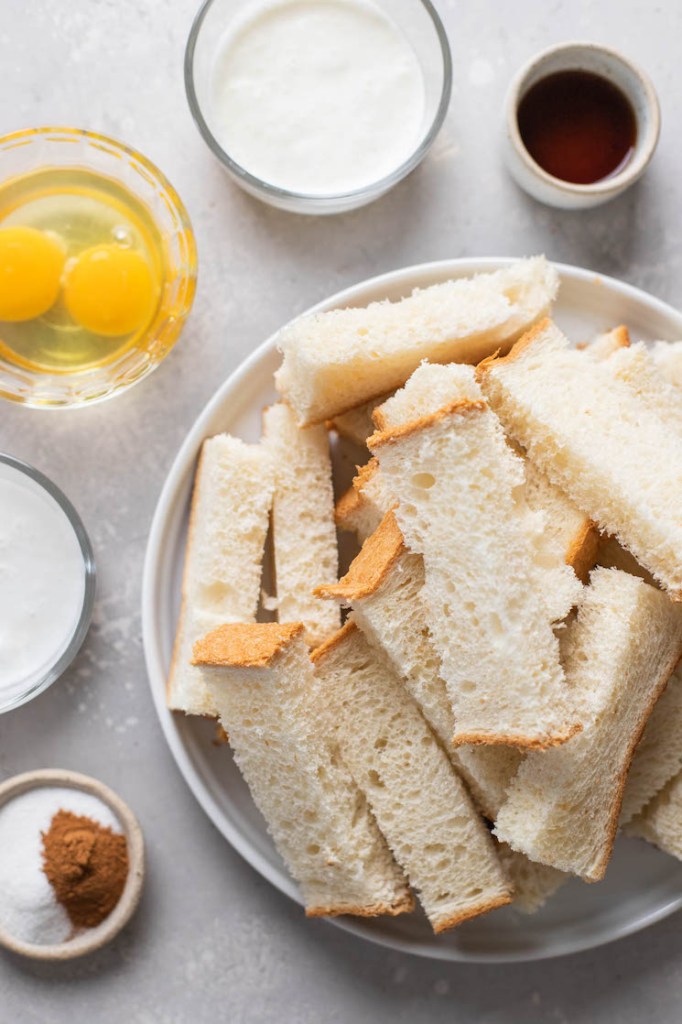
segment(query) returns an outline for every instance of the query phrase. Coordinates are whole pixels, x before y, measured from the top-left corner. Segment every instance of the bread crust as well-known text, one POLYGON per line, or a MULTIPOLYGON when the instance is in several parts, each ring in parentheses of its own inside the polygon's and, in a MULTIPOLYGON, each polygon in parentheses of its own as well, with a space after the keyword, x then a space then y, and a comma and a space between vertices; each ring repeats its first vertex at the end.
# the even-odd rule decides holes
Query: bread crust
POLYGON ((626 751, 624 767, 619 776, 617 793, 612 805, 607 834, 607 839, 602 854, 595 867, 584 880, 590 883, 601 881, 604 877, 611 857, 617 832, 625 787, 632 760, 649 718, 658 700, 662 694, 681 659, 680 655, 675 655, 662 675, 659 685, 651 695, 650 699, 641 716, 636 728, 631 735, 629 745, 626 751))
POLYGON ((631 340, 629 331, 626 325, 621 324, 615 328, 610 332, 613 336, 619 347, 624 348, 629 348, 631 345, 631 340))
MULTIPOLYGON (((199 501, 199 482, 205 456, 205 445, 210 438, 206 438, 202 443, 199 452, 195 473, 190 506, 190 512, 181 587, 181 605, 175 632, 171 662, 165 688, 167 705, 170 704, 172 682, 177 666, 180 653, 181 640, 187 609, 190 553, 195 535, 199 501)), ((205 713, 194 717, 202 718, 209 721, 218 721, 218 715, 205 713)), ((171 708, 175 713, 186 714, 179 709, 171 708)))
POLYGON ((433 924, 433 929, 436 934, 440 934, 446 931, 458 926, 466 921, 509 904, 513 902, 513 889, 510 888, 509 892, 505 895, 476 904, 447 918, 439 919, 438 923, 433 924))
POLYGON ((456 733, 452 741, 454 746, 468 744, 472 745, 509 746, 525 750, 545 750, 565 743, 582 730, 582 724, 576 723, 571 726, 545 739, 537 738, 531 739, 522 736, 499 733, 456 733))
POLYGON ((433 413, 397 426, 386 431, 377 431, 367 441, 368 447, 372 450, 397 442, 404 437, 428 428, 451 416, 462 416, 484 412, 489 408, 487 402, 481 400, 473 401, 469 399, 457 399, 445 405, 433 413))
POLYGON ((274 658, 298 636, 304 632, 304 625, 300 623, 230 623, 219 626, 194 643, 192 665, 253 668, 266 667, 272 662, 274 658))
POLYGON ((387 428, 387 420, 385 415, 383 412, 383 403, 374 410, 371 417, 377 431, 384 432, 387 428))
POLYGON ((181 634, 187 609, 187 596, 190 556, 196 528, 196 520, 198 504, 199 483, 205 455, 206 438, 201 444, 195 473, 190 506, 190 512, 181 587, 181 605, 176 628, 170 667, 166 683, 166 695, 167 703, 170 699, 171 687, 179 656, 181 634))
POLYGON ((316 596, 336 599, 345 602, 362 599, 376 592, 398 559, 406 550, 402 534, 393 511, 388 511, 376 531, 367 539, 345 575, 338 583, 318 586, 314 592, 316 596))
POLYGON ((415 902, 413 894, 409 890, 393 903, 380 903, 363 906, 326 906, 305 908, 305 915, 310 918, 330 916, 341 916, 350 915, 360 917, 393 916, 413 912, 415 908, 415 902))
POLYGON ((629 348, 631 345, 631 340, 628 328, 623 324, 604 332, 612 340, 616 349, 621 348, 629 348))
POLYGON ((615 348, 629 348, 631 345, 631 340, 628 328, 623 323, 605 333, 612 339, 615 348))
MULTIPOLYGON (((621 324, 604 332, 597 337, 600 338, 607 336, 613 340, 615 348, 627 348, 631 346, 631 341, 629 331, 625 325, 621 324)), ((589 351, 590 347, 597 339, 590 341, 586 341, 578 342, 575 347, 581 351, 589 351)))
POLYGON ((566 554, 565 562, 573 568, 576 575, 583 584, 587 584, 589 573, 596 563, 598 556, 600 537, 596 524, 588 520, 575 535, 566 554))
POLYGON ((341 496, 336 503, 334 510, 334 519, 337 526, 343 529, 347 529, 347 520, 353 516, 358 510, 362 503, 362 498, 353 484, 341 496))
POLYGON ((342 529, 354 530, 347 520, 352 518, 362 507, 366 500, 362 492, 367 483, 371 480, 379 469, 379 461, 373 456, 365 465, 359 467, 350 487, 339 499, 336 504, 334 514, 336 525, 342 529))
POLYGON ((379 463, 377 457, 371 457, 367 463, 360 467, 357 467, 357 473, 353 480, 353 488, 360 493, 366 485, 374 476, 379 469, 379 463))
POLYGON ((499 351, 481 361, 475 368, 476 379, 480 380, 490 370, 493 365, 499 365, 512 362, 519 358, 522 354, 552 323, 551 317, 546 316, 525 333, 513 346, 507 355, 499 356, 499 351))
POLYGON ((333 650, 345 641, 347 637, 358 629, 356 623, 350 618, 337 632, 322 644, 310 653, 311 661, 315 664, 333 650))

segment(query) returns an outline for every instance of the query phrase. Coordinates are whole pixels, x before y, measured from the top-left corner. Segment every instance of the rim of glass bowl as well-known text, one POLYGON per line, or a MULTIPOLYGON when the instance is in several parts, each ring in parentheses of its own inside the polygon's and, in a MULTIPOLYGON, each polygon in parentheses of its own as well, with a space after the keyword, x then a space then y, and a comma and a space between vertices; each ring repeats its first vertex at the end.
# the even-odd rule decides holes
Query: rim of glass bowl
MULTIPOLYGON (((176 344, 194 301, 198 268, 197 245, 189 215, 178 192, 160 169, 139 151, 115 138, 95 131, 60 125, 46 125, 38 127, 22 129, 0 136, 0 154, 40 141, 71 144, 80 140, 112 156, 124 159, 149 184, 155 187, 175 225, 172 234, 180 240, 181 254, 175 275, 168 281, 179 282, 180 292, 177 309, 149 325, 155 339, 160 339, 172 328, 172 341, 166 340, 160 352, 152 359, 148 352, 132 374, 127 366, 128 379, 121 379, 121 369, 115 361, 73 375, 58 373, 43 375, 54 380, 77 380, 83 387, 64 395, 13 391, 0 386, 0 398, 28 406, 48 410, 89 406, 122 393, 149 375, 163 360, 176 344), (109 370, 115 375, 108 381, 102 377, 102 370, 109 370)), ((86 163, 75 160, 63 166, 84 167, 86 163)), ((127 361, 130 353, 126 352, 123 357, 127 361)), ((48 158, 43 166, 51 166, 48 158)))
POLYGON ((376 192, 382 195, 401 180, 421 162, 431 146, 443 123, 450 102, 452 87, 452 58, 448 38, 439 15, 430 0, 415 0, 426 12, 431 20, 440 48, 443 65, 443 83, 439 100, 431 125, 419 145, 408 158, 389 174, 366 185, 349 191, 330 193, 309 193, 294 191, 274 185, 254 175, 234 160, 221 146, 209 128, 199 104, 194 84, 194 58, 197 41, 205 19, 215 0, 204 0, 192 24, 185 51, 184 69, 185 87, 191 114, 205 142, 216 157, 238 178, 253 189, 278 199, 323 204, 331 201, 350 200, 376 192))
POLYGON ((76 509, 60 488, 39 470, 12 455, 0 452, 0 462, 8 465, 23 473, 45 489, 61 508, 65 514, 77 538, 82 555, 85 577, 82 608, 75 629, 67 646, 58 659, 37 682, 21 694, 5 704, 0 704, 0 714, 12 710, 26 703, 43 692, 56 682, 73 660, 81 647, 89 628, 93 612, 96 588, 96 568, 92 546, 84 525, 76 509))

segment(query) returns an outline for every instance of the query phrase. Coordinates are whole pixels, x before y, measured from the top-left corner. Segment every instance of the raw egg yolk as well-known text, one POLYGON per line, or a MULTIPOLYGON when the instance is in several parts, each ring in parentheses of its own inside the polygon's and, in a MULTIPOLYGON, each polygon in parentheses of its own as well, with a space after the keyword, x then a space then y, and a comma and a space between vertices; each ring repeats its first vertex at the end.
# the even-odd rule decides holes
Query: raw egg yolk
POLYGON ((158 289, 147 260, 138 252, 109 244, 102 244, 83 251, 68 269, 64 284, 64 300, 69 314, 82 327, 94 333, 106 336, 117 336, 127 334, 141 327, 151 318, 157 298, 158 289))
POLYGON ((18 226, 0 228, 0 320, 16 322, 30 320, 45 314, 57 300, 65 257, 65 253, 59 243, 47 234, 34 228, 18 226))

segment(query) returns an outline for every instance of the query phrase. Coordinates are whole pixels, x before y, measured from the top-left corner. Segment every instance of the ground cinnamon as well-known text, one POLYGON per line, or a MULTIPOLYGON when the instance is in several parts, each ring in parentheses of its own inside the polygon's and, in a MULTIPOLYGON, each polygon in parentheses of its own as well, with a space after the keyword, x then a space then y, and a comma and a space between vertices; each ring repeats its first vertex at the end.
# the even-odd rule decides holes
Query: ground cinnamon
POLYGON ((103 921, 115 907, 123 890, 128 872, 127 842, 124 835, 116 833, 89 818, 60 809, 52 818, 49 829, 42 833, 43 845, 43 869, 54 890, 57 899, 64 907, 73 925, 77 927, 94 927, 103 921))

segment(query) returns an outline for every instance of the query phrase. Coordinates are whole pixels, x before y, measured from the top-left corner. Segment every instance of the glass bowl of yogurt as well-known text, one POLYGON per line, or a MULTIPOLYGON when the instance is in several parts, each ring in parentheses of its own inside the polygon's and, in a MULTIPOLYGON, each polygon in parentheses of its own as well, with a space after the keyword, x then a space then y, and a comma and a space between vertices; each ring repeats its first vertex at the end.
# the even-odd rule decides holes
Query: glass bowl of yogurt
POLYGON ((451 56, 445 29, 429 0, 205 0, 192 26, 185 55, 185 81, 190 110, 206 143, 234 180, 249 193, 274 206, 305 214, 330 214, 354 209, 378 198, 411 172, 423 159, 443 123, 451 95, 451 56))
POLYGON ((95 596, 95 566, 92 547, 80 517, 66 496, 42 473, 12 456, 0 452, 0 713, 22 705, 43 691, 59 678, 78 652, 89 627, 95 596))

